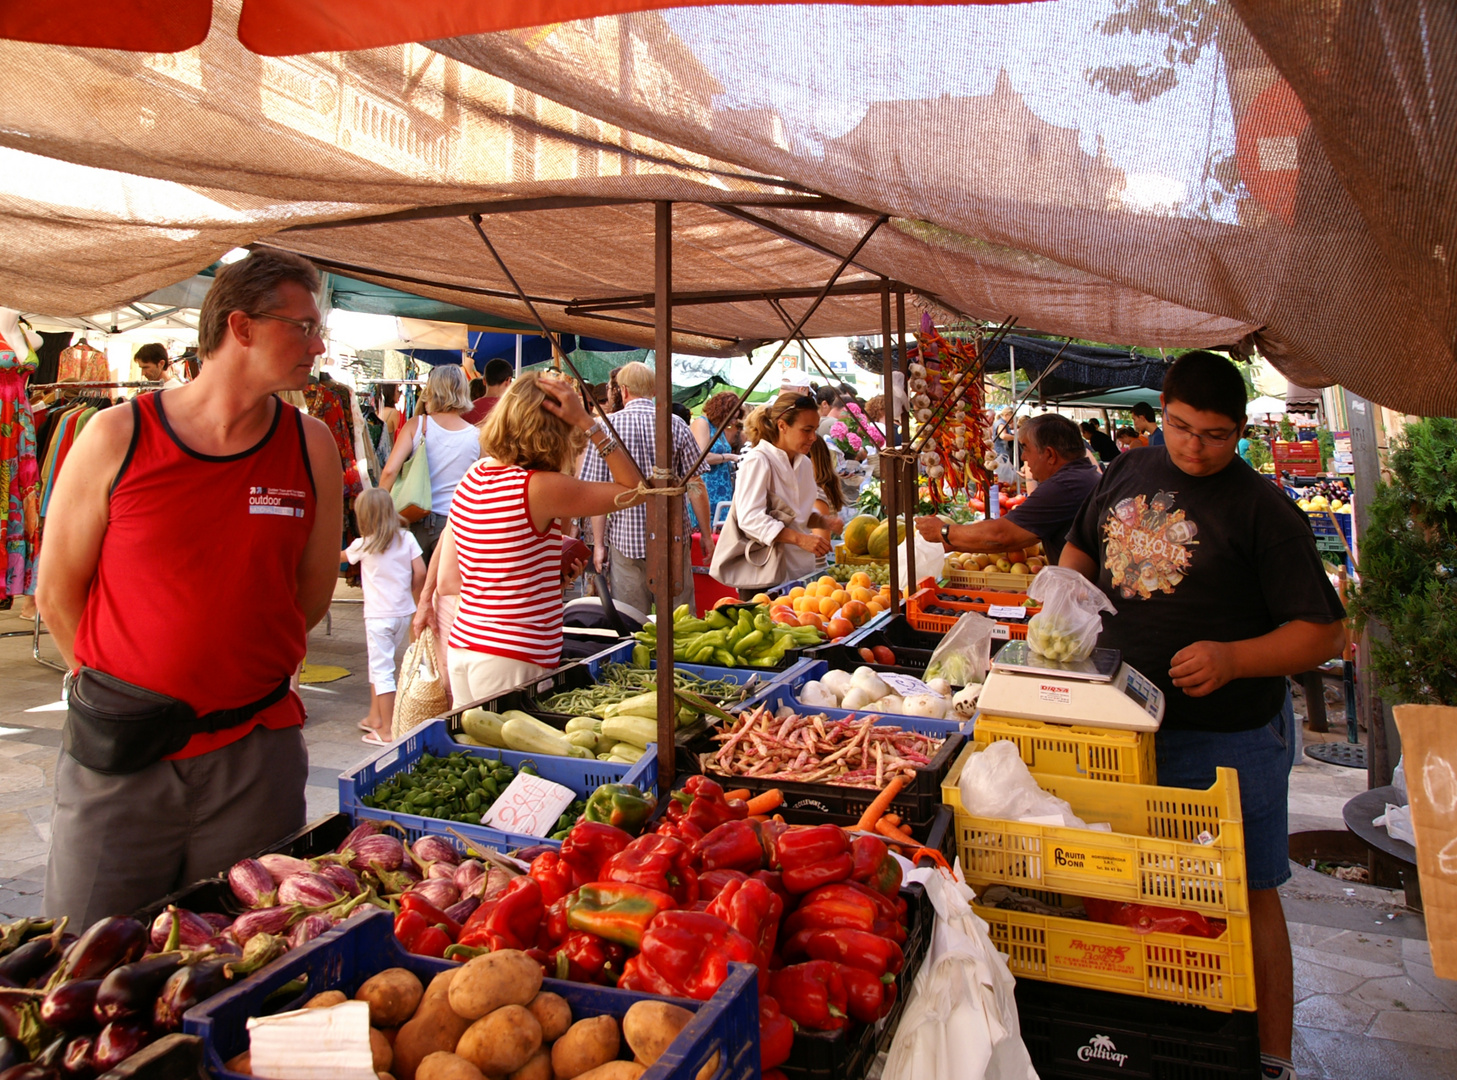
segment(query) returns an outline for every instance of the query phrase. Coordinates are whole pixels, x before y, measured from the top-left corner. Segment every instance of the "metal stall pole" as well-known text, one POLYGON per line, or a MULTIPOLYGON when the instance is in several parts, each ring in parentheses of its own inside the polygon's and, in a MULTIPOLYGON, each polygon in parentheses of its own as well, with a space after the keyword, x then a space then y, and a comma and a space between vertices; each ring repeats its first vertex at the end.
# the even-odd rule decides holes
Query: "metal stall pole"
MULTIPOLYGON (((658 715, 658 786, 665 797, 674 781, 676 716, 674 661, 673 601, 682 585, 682 545, 681 524, 683 500, 681 495, 648 498, 646 551, 648 583, 656 606, 658 715)), ((656 460, 652 478, 653 486, 670 486, 673 482, 672 395, 672 202, 655 202, 655 428, 656 460)))
MULTIPOLYGON (((890 454, 889 461, 882 459, 882 505, 887 511, 890 539, 888 570, 892 613, 900 612, 900 593, 898 581, 898 521, 901 508, 899 499, 900 481, 903 474, 898 457, 890 454)), ((881 294, 883 379, 887 444, 890 448, 899 448, 894 394, 890 284, 887 278, 882 283, 881 294)))
MULTIPOLYGON (((916 592, 917 578, 915 552, 915 517, 919 501, 919 472, 918 461, 913 457, 906 460, 903 475, 902 494, 905 504, 907 527, 907 546, 906 550, 908 593, 916 592)), ((896 291, 896 309, 897 363, 903 379, 909 380, 906 346, 906 311, 904 291, 896 291)))

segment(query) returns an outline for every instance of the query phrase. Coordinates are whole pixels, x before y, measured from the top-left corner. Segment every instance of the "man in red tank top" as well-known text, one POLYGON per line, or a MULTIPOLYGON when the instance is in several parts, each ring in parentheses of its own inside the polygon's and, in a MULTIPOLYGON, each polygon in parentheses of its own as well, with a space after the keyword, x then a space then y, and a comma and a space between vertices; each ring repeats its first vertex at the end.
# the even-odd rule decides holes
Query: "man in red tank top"
POLYGON ((83 926, 104 915, 128 913, 265 847, 304 824, 307 752, 302 736, 303 704, 292 690, 277 696, 304 658, 308 630, 326 614, 337 576, 342 510, 340 458, 329 430, 274 395, 306 387, 315 357, 322 353, 316 270, 298 256, 265 250, 220 270, 201 310, 198 353, 205 361, 196 380, 98 413, 74 445, 52 497, 38 575, 37 603, 70 669, 86 667, 185 702, 200 716, 239 708, 249 717, 241 723, 192 736, 181 751, 125 774, 94 772, 64 750, 58 762, 45 909, 83 926), (169 576, 159 583, 152 570, 158 552, 168 554, 169 576))

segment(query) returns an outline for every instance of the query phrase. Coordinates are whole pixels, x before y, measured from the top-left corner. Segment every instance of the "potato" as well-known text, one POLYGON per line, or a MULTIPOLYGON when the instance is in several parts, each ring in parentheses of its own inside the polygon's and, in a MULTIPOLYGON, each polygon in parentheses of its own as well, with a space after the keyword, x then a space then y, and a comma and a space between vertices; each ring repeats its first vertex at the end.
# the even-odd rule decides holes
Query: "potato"
POLYGON ((695 1014, 689 1010, 664 1002, 642 1000, 632 1004, 622 1019, 622 1032, 637 1061, 647 1066, 653 1065, 695 1014))
POLYGON ((448 1000, 448 993, 453 980, 460 967, 453 967, 436 975, 427 987, 422 998, 422 1004, 436 1000, 448 1000))
POLYGON ((541 992, 534 997, 527 1007, 541 1025, 544 1041, 549 1043, 554 1042, 566 1032, 572 1024, 572 1016, 570 1005, 559 995, 549 992, 541 992))
POLYGON ((579 1080, 638 1080, 648 1069, 639 1063, 613 1060, 580 1075, 579 1080))
POLYGON ((389 1039, 378 1029, 370 1028, 370 1042, 373 1061, 372 1066, 377 1073, 387 1072, 391 1069, 394 1055, 389 1039))
POLYGON ((539 993, 543 980, 543 973, 539 964, 520 950, 502 950, 475 957, 458 970, 449 988, 449 1004, 457 1014, 469 1020, 477 1020, 506 1005, 526 1006, 539 993))
POLYGON ((511 1073, 527 1064, 542 1044, 542 1029, 535 1017, 522 1005, 513 1004, 503 1006, 474 1022, 462 1037, 456 1049, 457 1054, 473 1064, 485 1075, 498 1077, 511 1073))
POLYGON ((328 1008, 345 1002, 349 1000, 345 994, 337 990, 331 990, 322 992, 312 997, 302 1007, 306 1009, 321 1008, 328 1008))
POLYGON ((450 1052, 435 1052, 428 1055, 420 1064, 417 1075, 422 1080, 484 1080, 482 1073, 472 1063, 450 1052))
POLYGON ((427 989, 426 996, 413 1018, 400 1028, 395 1040, 393 1072, 399 1080, 417 1080, 417 1070, 427 1055, 438 1052, 453 1053, 471 1022, 458 1016, 450 1007, 444 992, 438 992, 432 1000, 427 989))
POLYGON ((384 1037, 392 1049, 394 1047, 400 1027, 387 1027, 377 1029, 384 1037))
POLYGON ((244 1052, 227 1061, 224 1066, 228 1071, 247 1075, 251 1075, 251 1068, 250 1051, 244 1051, 244 1052))
POLYGON ((371 1025, 377 1027, 397 1027, 408 1021, 415 1012, 423 995, 423 987, 417 976, 403 968, 392 968, 381 972, 366 981, 356 993, 355 999, 369 1003, 371 1025))
POLYGON ((543 1046, 529 1059, 527 1063, 510 1074, 506 1080, 553 1080, 550 1049, 543 1046))
POLYGON ((552 1045, 552 1063, 555 1080, 568 1080, 593 1070, 617 1057, 621 1040, 618 1024, 614 1016, 602 1015, 577 1021, 552 1045))

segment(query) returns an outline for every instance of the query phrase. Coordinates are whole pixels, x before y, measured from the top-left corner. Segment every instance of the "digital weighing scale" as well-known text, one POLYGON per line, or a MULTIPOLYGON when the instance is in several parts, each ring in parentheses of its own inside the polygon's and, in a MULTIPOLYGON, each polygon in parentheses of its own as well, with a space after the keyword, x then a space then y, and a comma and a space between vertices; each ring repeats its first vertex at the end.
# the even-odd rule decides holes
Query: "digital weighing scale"
POLYGON ((1162 691, 1121 659, 1119 650, 1096 648, 1086 661, 1058 662, 1033 653, 1026 641, 1010 641, 997 652, 976 705, 988 715, 1144 732, 1158 731, 1166 707, 1162 691))

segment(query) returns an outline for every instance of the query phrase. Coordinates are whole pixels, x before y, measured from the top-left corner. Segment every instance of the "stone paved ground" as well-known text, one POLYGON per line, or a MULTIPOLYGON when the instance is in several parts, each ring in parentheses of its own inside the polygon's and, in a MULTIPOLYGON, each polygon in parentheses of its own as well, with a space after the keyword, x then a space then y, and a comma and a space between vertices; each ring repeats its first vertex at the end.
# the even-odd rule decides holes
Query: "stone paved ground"
MULTIPOLYGON (((1401 892, 1343 882, 1295 865, 1292 880, 1281 889, 1294 947, 1296 988, 1296 1064, 1302 1080, 1436 1080, 1457 1074, 1448 1055, 1457 1054, 1457 983, 1433 974, 1422 917, 1404 909, 1401 892)), ((54 766, 60 743, 59 674, 33 662, 28 637, 0 639, 0 919, 38 913, 49 833, 54 766)), ((305 729, 310 753, 308 804, 311 819, 337 809, 337 774, 370 756, 354 724, 368 709, 366 662, 361 610, 358 592, 340 585, 328 630, 322 625, 310 636, 310 662, 346 666, 353 674, 334 683, 303 688, 311 719, 305 729)), ((1365 787, 1365 772, 1321 764, 1301 755, 1291 778, 1291 830, 1342 829, 1341 806, 1365 787)), ((7 613, 0 613, 0 632, 28 627, 7 613)), ((54 647, 42 638, 42 654, 55 657, 54 647)))

